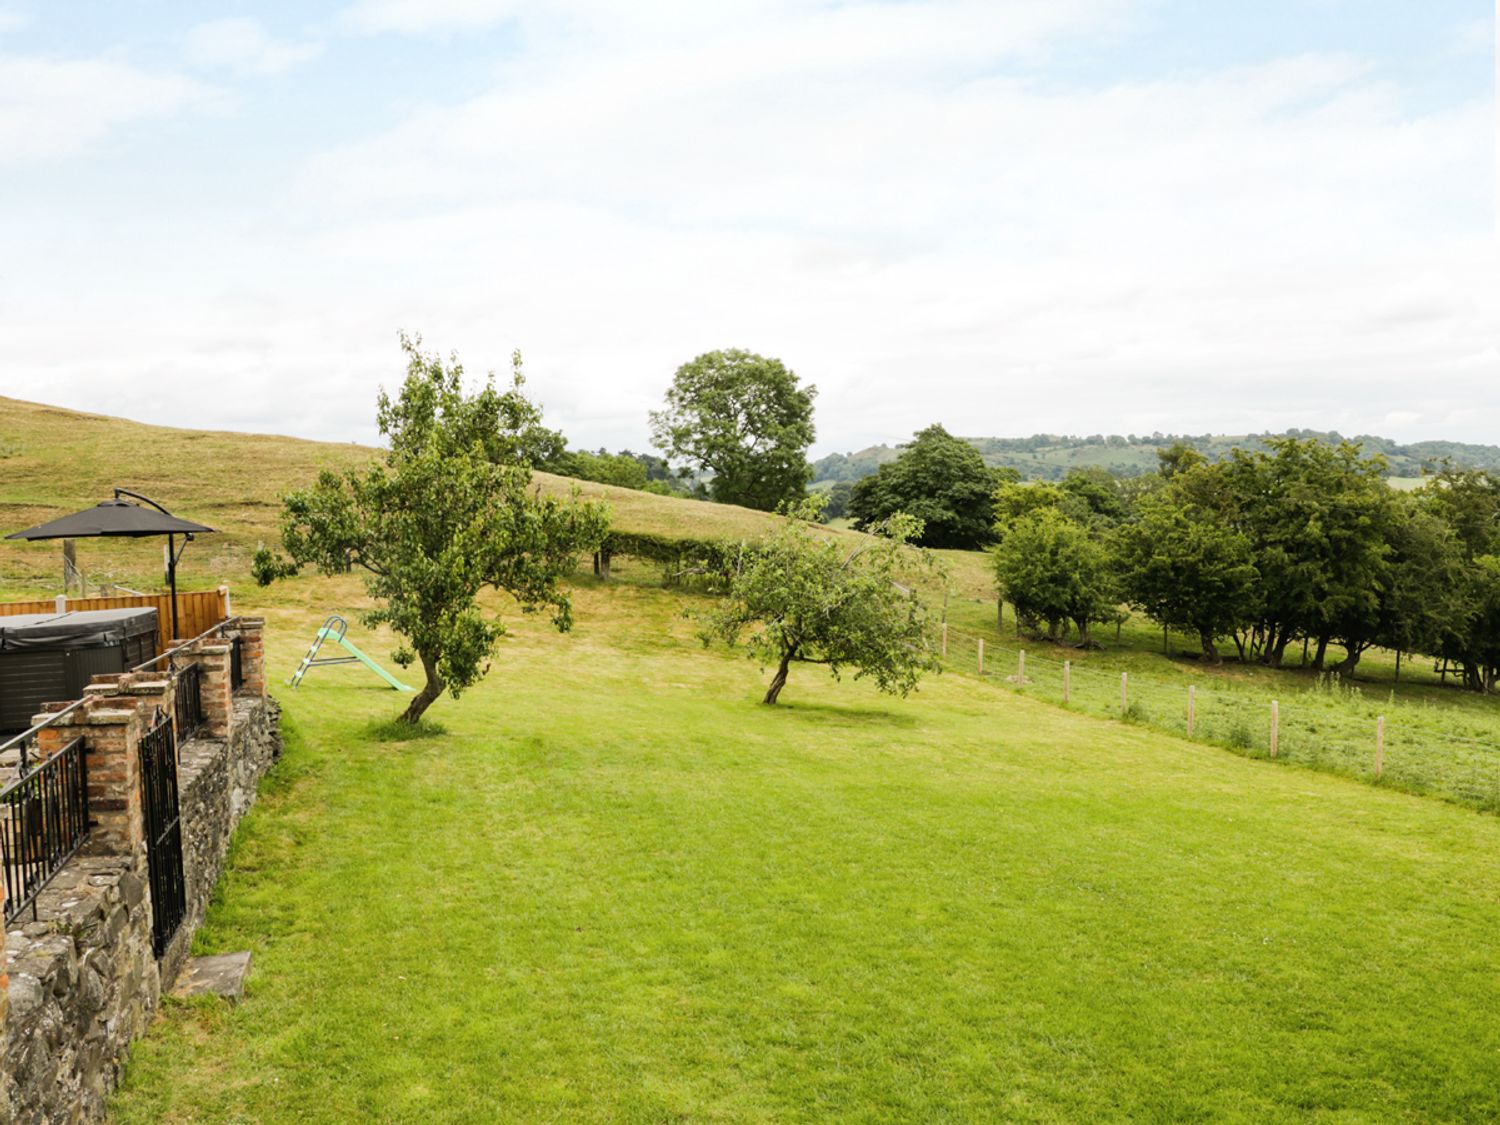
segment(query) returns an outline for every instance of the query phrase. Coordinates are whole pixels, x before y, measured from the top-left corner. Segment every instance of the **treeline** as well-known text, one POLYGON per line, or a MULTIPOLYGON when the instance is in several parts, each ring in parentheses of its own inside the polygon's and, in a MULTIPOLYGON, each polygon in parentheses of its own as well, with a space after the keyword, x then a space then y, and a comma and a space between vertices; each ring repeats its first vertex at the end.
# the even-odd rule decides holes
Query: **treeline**
POLYGON ((1122 602, 1164 627, 1196 635, 1206 660, 1217 662, 1229 644, 1241 659, 1279 667, 1295 645, 1318 667, 1350 672, 1372 646, 1449 661, 1461 669, 1464 686, 1475 691, 1492 691, 1500 671, 1500 476, 1485 470, 1444 468, 1413 492, 1395 492, 1384 483, 1384 458, 1367 456, 1358 443, 1287 437, 1213 463, 1181 443, 1160 453, 1161 468, 1150 478, 1127 483, 1092 474, 1086 482, 1002 486, 995 494, 995 570, 1000 596, 1013 604, 1022 626, 1056 639, 1072 629, 1087 644, 1092 626, 1111 619, 1122 602))
MULTIPOLYGON (((1389 476, 1414 478, 1447 464, 1500 471, 1500 447, 1443 441, 1400 443, 1388 438, 1366 435, 1348 439, 1342 434, 1293 428, 1280 434, 1215 435, 1211 434, 1096 434, 1081 436, 1042 433, 1018 438, 970 437, 962 439, 974 447, 989 466, 1014 468, 1026 479, 1061 480, 1078 467, 1102 468, 1119 477, 1149 475, 1155 471, 1155 449, 1180 443, 1201 452, 1210 460, 1223 460, 1235 449, 1269 449, 1269 442, 1285 437, 1321 440, 1334 446, 1347 439, 1361 446, 1367 456, 1384 454, 1389 476)), ((901 454, 901 447, 877 445, 853 453, 832 453, 813 462, 813 479, 825 487, 840 482, 858 482, 901 454)))

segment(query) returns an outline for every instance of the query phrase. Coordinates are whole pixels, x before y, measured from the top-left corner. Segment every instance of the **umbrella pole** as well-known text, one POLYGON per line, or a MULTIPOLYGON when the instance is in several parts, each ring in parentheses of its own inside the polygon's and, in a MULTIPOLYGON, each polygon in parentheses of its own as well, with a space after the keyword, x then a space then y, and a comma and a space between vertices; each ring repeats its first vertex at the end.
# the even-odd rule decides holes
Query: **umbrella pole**
POLYGON ((175 536, 169 534, 168 539, 168 578, 171 598, 172 638, 174 643, 180 637, 178 615, 177 593, 175 573, 176 567, 175 536))

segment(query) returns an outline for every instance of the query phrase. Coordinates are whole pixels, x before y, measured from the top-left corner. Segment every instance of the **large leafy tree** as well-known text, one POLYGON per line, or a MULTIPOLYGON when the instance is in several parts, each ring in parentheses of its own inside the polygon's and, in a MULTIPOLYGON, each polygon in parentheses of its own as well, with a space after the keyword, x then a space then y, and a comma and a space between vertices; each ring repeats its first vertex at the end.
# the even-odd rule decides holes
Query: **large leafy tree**
POLYGON ((900 511, 920 519, 923 527, 918 543, 928 547, 974 549, 993 541, 993 492, 1009 474, 989 467, 972 444, 951 436, 941 425, 933 425, 917 433, 897 459, 880 466, 876 473, 857 482, 849 499, 848 512, 859 529, 873 528, 900 511))
POLYGON ((1213 473, 1216 467, 1202 466, 1183 469, 1163 490, 1142 500, 1136 520, 1117 529, 1113 542, 1120 593, 1129 604, 1163 626, 1187 630, 1197 634, 1206 661, 1219 664, 1218 640, 1255 617, 1259 576, 1252 560, 1252 546, 1247 536, 1220 521, 1218 513, 1195 501, 1190 474, 1213 473))
POLYGON ((571 602, 559 583, 583 552, 597 546, 608 526, 607 508, 600 504, 544 498, 530 488, 530 463, 540 416, 524 397, 519 369, 506 390, 498 389, 492 375, 477 393, 466 393, 461 365, 421 352, 419 340, 402 337, 409 367, 398 395, 379 394, 377 419, 389 449, 367 468, 337 474, 325 470, 312 487, 285 496, 282 517, 283 559, 262 548, 256 559, 256 574, 262 584, 310 565, 326 575, 362 569, 377 607, 362 618, 368 626, 387 624, 407 642, 395 657, 403 666, 419 660, 426 679, 401 718, 414 724, 446 688, 455 698, 483 676, 505 624, 477 600, 485 588, 507 591, 527 613, 547 609, 560 632, 571 626, 571 602))
POLYGON ((836 677, 846 668, 854 669, 854 678, 871 677, 881 691, 904 696, 915 688, 922 673, 938 667, 929 641, 928 612, 922 600, 907 583, 910 569, 935 569, 934 560, 902 548, 920 529, 916 519, 895 515, 871 538, 850 549, 846 540, 828 540, 813 529, 822 507, 819 498, 810 498, 791 510, 781 526, 744 555, 733 574, 726 599, 702 616, 701 638, 706 645, 716 640, 732 645, 749 629, 748 654, 776 670, 762 702, 776 704, 794 662, 827 665, 836 677))
POLYGON ((736 349, 702 354, 679 368, 666 395, 666 408, 649 414, 653 444, 671 459, 683 459, 712 474, 709 489, 713 500, 770 511, 782 503, 801 499, 813 474, 805 453, 815 437, 812 415, 816 387, 800 385, 798 377, 779 360, 736 349))
POLYGON ((1464 603, 1464 612, 1449 622, 1437 654, 1462 665, 1465 687, 1482 692, 1492 691, 1500 674, 1500 475, 1481 470, 1463 470, 1445 467, 1421 490, 1424 507, 1445 521, 1456 538, 1461 559, 1460 582, 1464 603))
POLYGON ((1266 450, 1235 450, 1222 476, 1213 480, 1226 486, 1220 494, 1225 522, 1249 537, 1260 578, 1262 616, 1252 632, 1251 646, 1265 663, 1280 665, 1287 645, 1301 635, 1317 641, 1315 665, 1321 667, 1327 646, 1351 619, 1374 621, 1388 568, 1392 495, 1384 480, 1385 462, 1379 457, 1365 457, 1359 444, 1343 442, 1334 447, 1316 439, 1268 438, 1266 450))

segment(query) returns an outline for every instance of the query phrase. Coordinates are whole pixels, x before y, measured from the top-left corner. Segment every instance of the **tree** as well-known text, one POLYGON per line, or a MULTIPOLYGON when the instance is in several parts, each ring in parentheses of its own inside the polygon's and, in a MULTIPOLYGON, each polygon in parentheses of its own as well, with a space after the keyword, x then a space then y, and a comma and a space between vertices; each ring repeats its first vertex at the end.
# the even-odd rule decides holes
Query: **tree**
POLYGON ((1225 522, 1249 536, 1260 579, 1262 615, 1248 645, 1266 663, 1279 666, 1288 643, 1298 635, 1316 640, 1315 666, 1321 668, 1328 643, 1350 618, 1373 619, 1387 572, 1391 493, 1384 480, 1384 459, 1364 456, 1359 445, 1345 441, 1333 447, 1317 439, 1265 437, 1266 451, 1234 450, 1222 473, 1202 478, 1219 488, 1225 522))
POLYGON ((1459 470, 1446 465, 1421 491, 1424 506, 1445 521, 1457 539, 1461 560, 1463 613, 1449 623, 1437 654, 1462 665, 1465 688, 1481 692, 1492 691, 1500 674, 1500 475, 1482 470, 1459 470))
POLYGON ((1082 645, 1090 643, 1090 626, 1111 617, 1115 608, 1106 553, 1086 528, 1070 520, 1056 508, 1044 507, 1015 519, 993 553, 995 572, 1001 595, 1015 606, 1018 622, 1046 623, 1050 639, 1056 640, 1063 626, 1070 622, 1077 627, 1082 645))
POLYGON ((409 366, 400 392, 394 399, 381 390, 376 418, 389 450, 366 468, 339 475, 325 469, 313 487, 286 495, 282 515, 283 560, 262 547, 255 560, 256 577, 264 584, 310 566, 327 575, 362 569, 377 608, 361 617, 368 627, 387 624, 407 642, 394 658, 403 666, 420 660, 426 680, 400 719, 414 724, 446 688, 455 698, 481 679, 505 625, 476 600, 482 588, 508 591, 526 612, 548 609, 559 632, 571 627, 571 602, 558 580, 575 566, 579 553, 597 547, 608 526, 607 510, 602 504, 544 498, 529 489, 528 435, 540 418, 524 399, 519 369, 505 392, 496 388, 493 375, 476 395, 465 394, 461 365, 421 353, 420 340, 401 337, 409 366))
POLYGON ((823 522, 827 522, 844 517, 847 513, 854 485, 846 481, 840 481, 833 484, 824 494, 825 499, 822 515, 823 522))
POLYGON ((798 377, 779 361, 737 349, 702 354, 678 369, 666 397, 666 409, 650 413, 653 444, 669 458, 682 458, 713 474, 709 489, 713 500, 770 511, 784 502, 800 500, 813 473, 805 455, 815 436, 812 414, 815 386, 800 387, 798 377))
POLYGON ((706 646, 716 640, 734 646, 747 628, 755 628, 748 641, 748 653, 765 667, 774 664, 777 668, 762 702, 775 705, 793 663, 826 664, 837 678, 845 667, 855 669, 854 678, 872 677, 880 691, 904 696, 916 687, 922 673, 938 667, 929 642, 927 609, 914 590, 898 581, 910 567, 931 570, 936 564, 924 554, 913 559, 902 545, 921 531, 915 518, 895 515, 871 538, 850 550, 845 541, 820 538, 812 529, 822 506, 815 496, 789 510, 785 522, 740 559, 722 604, 703 615, 700 636, 706 646))
POLYGON ((897 459, 880 466, 876 472, 855 484, 847 509, 859 529, 873 528, 900 511, 922 520, 923 529, 918 542, 927 547, 974 549, 993 541, 992 493, 1003 480, 1019 474, 989 468, 973 445, 950 435, 941 425, 933 425, 917 433, 897 459))
POLYGON ((1218 520, 1216 513, 1190 501, 1190 489, 1169 484, 1165 490, 1143 501, 1137 520, 1118 529, 1114 538, 1115 567, 1124 600, 1162 626, 1189 630, 1198 636, 1206 661, 1220 663, 1217 641, 1255 616, 1258 573, 1252 561, 1252 547, 1247 537, 1218 520))

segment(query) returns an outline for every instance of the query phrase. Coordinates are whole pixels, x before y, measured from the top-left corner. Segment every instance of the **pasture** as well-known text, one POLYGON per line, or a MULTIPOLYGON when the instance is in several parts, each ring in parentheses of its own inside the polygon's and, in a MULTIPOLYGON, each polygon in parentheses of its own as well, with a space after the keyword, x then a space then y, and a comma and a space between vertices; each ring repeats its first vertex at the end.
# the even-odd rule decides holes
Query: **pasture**
MULTIPOLYGON (((261 804, 243 826, 198 950, 253 949, 257 963, 242 1004, 172 1004, 135 1052, 113 1109, 119 1122, 280 1121, 666 1120, 1491 1119, 1500 1111, 1493 934, 1500 921, 1500 821, 1441 803, 1300 769, 1280 769, 1143 728, 1068 712, 961 674, 932 678, 906 702, 799 668, 776 709, 756 705, 764 678, 736 655, 700 649, 677 594, 651 586, 649 570, 626 567, 620 584, 577 583, 578 629, 565 637, 520 618, 486 682, 461 702, 441 701, 423 738, 392 738, 397 697, 354 670, 319 671, 283 698, 290 744, 261 804)), ((273 672, 286 676, 324 608, 358 601, 353 583, 301 579, 272 591, 273 672)))

